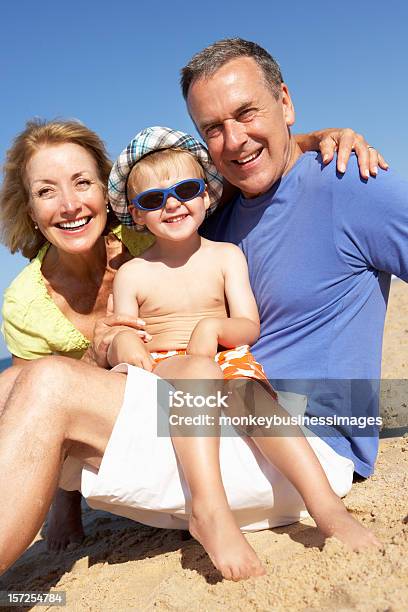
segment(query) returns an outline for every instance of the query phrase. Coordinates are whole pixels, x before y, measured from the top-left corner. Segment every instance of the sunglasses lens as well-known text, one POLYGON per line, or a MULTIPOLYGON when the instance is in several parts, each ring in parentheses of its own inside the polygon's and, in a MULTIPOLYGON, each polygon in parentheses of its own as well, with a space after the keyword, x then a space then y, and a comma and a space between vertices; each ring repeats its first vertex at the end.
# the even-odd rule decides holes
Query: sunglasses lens
POLYGON ((201 186, 198 181, 190 180, 191 181, 186 181, 178 185, 175 189, 177 196, 183 200, 187 200, 192 199, 198 195, 201 191, 201 186))
POLYGON ((143 209, 152 210, 157 209, 161 207, 163 202, 163 192, 159 191, 152 191, 143 195, 138 199, 138 203, 143 209))

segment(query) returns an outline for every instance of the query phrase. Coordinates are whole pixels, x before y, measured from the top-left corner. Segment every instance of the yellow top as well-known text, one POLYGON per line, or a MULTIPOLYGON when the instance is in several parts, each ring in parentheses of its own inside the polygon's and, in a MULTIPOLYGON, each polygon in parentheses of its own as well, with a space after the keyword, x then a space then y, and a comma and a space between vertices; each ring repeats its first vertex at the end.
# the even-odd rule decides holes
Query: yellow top
MULTIPOLYGON (((46 243, 40 250, 37 255, 20 273, 13 281, 5 292, 2 312, 3 318, 2 330, 8 350, 15 356, 28 360, 35 359, 52 354, 61 354, 75 358, 80 358, 89 346, 90 342, 65 316, 52 299, 47 290, 41 270, 42 262, 50 244, 46 243)), ((117 226, 112 231, 125 245, 134 257, 138 256, 152 244, 155 238, 151 235, 138 233, 129 228, 122 226, 117 226)))

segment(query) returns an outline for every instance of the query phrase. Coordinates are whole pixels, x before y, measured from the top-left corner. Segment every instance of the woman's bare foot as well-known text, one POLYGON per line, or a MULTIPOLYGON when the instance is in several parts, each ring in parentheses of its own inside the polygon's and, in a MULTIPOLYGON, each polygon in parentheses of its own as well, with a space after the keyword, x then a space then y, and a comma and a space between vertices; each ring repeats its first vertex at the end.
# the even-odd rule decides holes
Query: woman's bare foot
POLYGON ((381 547, 382 545, 373 532, 366 528, 353 517, 348 511, 340 499, 336 499, 333 503, 324 508, 320 508, 318 512, 311 513, 318 527, 326 537, 334 537, 342 542, 352 550, 355 551, 370 547, 381 547))
POLYGON ((265 570, 260 560, 253 549, 249 544, 235 522, 233 515, 228 507, 206 508, 201 504, 197 512, 193 509, 189 523, 190 534, 204 547, 212 562, 225 579, 237 581, 266 574, 265 570))
POLYGON ((77 491, 66 491, 58 488, 48 518, 48 525, 46 537, 48 551, 59 551, 64 549, 71 544, 80 544, 84 538, 84 534, 81 515, 81 494, 77 491))

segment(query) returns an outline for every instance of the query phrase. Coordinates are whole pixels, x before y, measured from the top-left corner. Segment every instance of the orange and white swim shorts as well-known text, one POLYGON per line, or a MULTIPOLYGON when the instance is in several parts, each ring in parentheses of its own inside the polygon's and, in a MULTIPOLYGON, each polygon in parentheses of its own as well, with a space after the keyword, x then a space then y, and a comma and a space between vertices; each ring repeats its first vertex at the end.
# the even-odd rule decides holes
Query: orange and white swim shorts
MULTIPOLYGON (((222 370, 224 379, 228 380, 244 378, 252 378, 256 380, 264 381, 269 384, 267 377, 262 366, 255 358, 252 354, 248 345, 244 345, 231 349, 229 349, 219 352, 215 355, 214 360, 222 370)), ((156 364, 163 360, 173 356, 186 354, 186 349, 177 349, 168 351, 152 352, 151 354, 156 364)))

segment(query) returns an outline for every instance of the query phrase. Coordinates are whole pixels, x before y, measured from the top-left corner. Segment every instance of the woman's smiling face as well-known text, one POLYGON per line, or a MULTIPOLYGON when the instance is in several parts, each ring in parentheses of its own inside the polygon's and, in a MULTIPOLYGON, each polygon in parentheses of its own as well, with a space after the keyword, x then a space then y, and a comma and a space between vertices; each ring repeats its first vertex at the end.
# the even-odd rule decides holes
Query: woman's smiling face
POLYGON ((106 190, 101 182, 96 162, 92 155, 85 148, 73 143, 66 143, 55 145, 44 145, 30 159, 26 167, 25 177, 29 192, 29 214, 45 238, 58 249, 75 254, 83 253, 91 250, 104 231, 107 219, 107 203, 106 190))

